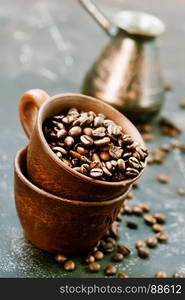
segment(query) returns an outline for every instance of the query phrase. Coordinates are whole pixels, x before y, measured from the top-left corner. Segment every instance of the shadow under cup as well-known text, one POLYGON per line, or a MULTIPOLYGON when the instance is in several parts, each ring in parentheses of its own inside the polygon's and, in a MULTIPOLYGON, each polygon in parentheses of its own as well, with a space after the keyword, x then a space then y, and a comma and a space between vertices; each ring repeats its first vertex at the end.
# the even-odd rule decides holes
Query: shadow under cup
POLYGON ((112 223, 116 218, 123 203, 130 189, 130 188, 122 195, 111 200, 100 202, 95 202, 81 201, 71 200, 58 197, 43 190, 34 185, 27 179, 26 168, 27 147, 18 152, 15 158, 14 171, 14 187, 16 206, 17 212, 26 237, 31 243, 37 247, 52 253, 75 254, 90 250, 101 238, 106 232, 112 223))

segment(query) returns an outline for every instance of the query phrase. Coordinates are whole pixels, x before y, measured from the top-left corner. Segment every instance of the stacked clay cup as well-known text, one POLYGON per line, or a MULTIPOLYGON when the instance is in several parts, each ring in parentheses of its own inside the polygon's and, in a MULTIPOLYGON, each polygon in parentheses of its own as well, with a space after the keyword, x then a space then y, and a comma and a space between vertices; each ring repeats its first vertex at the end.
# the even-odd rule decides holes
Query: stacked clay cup
POLYGON ((15 158, 14 172, 15 182, 14 187, 17 212, 26 237, 32 244, 42 249, 52 253, 74 254, 83 252, 92 249, 107 231, 116 218, 132 185, 142 174, 146 165, 146 159, 142 170, 137 177, 114 182, 98 180, 80 173, 73 169, 62 161, 51 149, 45 137, 43 130, 43 124, 46 119, 58 114, 66 114, 69 109, 74 108, 86 112, 92 111, 98 114, 102 113, 109 119, 113 121, 119 126, 123 127, 123 133, 131 136, 141 147, 145 147, 143 140, 136 128, 125 116, 107 104, 94 98, 79 94, 62 94, 51 97, 42 90, 30 90, 24 94, 20 100, 19 109, 20 119, 26 134, 29 139, 29 145, 18 152, 15 158))

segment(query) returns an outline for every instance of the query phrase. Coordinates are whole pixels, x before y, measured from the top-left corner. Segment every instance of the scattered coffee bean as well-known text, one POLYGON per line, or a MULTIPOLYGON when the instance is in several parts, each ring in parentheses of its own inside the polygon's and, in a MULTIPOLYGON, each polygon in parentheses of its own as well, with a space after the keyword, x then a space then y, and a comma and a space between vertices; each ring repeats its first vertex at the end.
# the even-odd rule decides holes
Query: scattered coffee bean
POLYGON ((162 213, 156 213, 153 215, 155 219, 156 219, 158 223, 165 223, 166 219, 166 216, 162 213))
POLYGON ((73 271, 75 269, 75 265, 74 261, 70 260, 68 260, 64 263, 64 267, 65 271, 73 271))
POLYGON ((133 210, 133 214, 138 215, 136 216, 141 216, 143 213, 143 211, 141 207, 139 206, 134 206, 132 210, 133 210))
POLYGON ((147 246, 151 248, 155 248, 157 246, 158 242, 155 236, 149 236, 146 240, 146 242, 147 246))
POLYGON ((127 221, 127 223, 126 224, 128 228, 133 229, 137 229, 138 227, 138 223, 133 221, 127 221))
POLYGON ((173 274, 173 278, 183 278, 182 274, 181 274, 178 272, 174 272, 173 274))
POLYGON ((161 150, 167 153, 170 152, 171 148, 171 145, 169 144, 162 144, 160 148, 161 150))
POLYGON ((123 254, 118 252, 119 253, 115 253, 112 257, 112 260, 116 262, 120 262, 123 261, 124 257, 123 254))
POLYGON ((58 263, 64 263, 67 259, 67 257, 61 254, 58 254, 55 258, 58 263))
POLYGON ((133 192, 131 190, 127 195, 127 199, 132 199, 134 196, 133 192))
POLYGON ((96 262, 91 262, 88 266, 88 270, 93 273, 95 273, 99 272, 99 271, 101 267, 99 266, 101 265, 96 262))
POLYGON ((157 223, 157 221, 155 217, 151 215, 147 214, 146 213, 143 217, 144 221, 149 225, 153 225, 153 224, 157 223))
POLYGON ((182 101, 181 99, 180 106, 180 107, 184 109, 185 107, 185 99, 183 99, 182 101))
POLYGON ((145 203, 139 203, 138 205, 142 210, 144 212, 149 212, 150 210, 150 205, 145 203))
POLYGON ((185 188, 179 188, 178 190, 178 194, 182 196, 185 196, 185 188))
POLYGON ((109 276, 115 275, 117 271, 117 268, 113 265, 109 264, 111 265, 106 266, 104 270, 105 274, 109 276))
POLYGON ((170 83, 165 83, 164 86, 164 90, 167 91, 171 91, 173 87, 172 86, 170 83))
POLYGON ((138 240, 135 244, 136 249, 142 248, 146 248, 146 243, 144 241, 140 240, 138 240))
POLYGON ((137 251, 139 257, 144 259, 148 257, 150 252, 148 251, 150 250, 145 247, 139 247, 137 251))
POLYGON ((99 251, 97 251, 93 253, 93 257, 94 256, 96 260, 102 260, 104 256, 103 252, 99 251))
POLYGON ((116 245, 116 240, 111 237, 108 237, 106 241, 109 242, 114 246, 116 245))
POLYGON ((106 243, 105 243, 104 247, 104 251, 107 253, 112 253, 114 249, 114 245, 110 242, 106 243))
POLYGON ((120 243, 117 247, 117 251, 123 255, 125 257, 129 255, 131 251, 130 250, 129 248, 121 244, 120 243))
POLYGON ((170 181, 169 180, 168 176, 164 174, 161 174, 157 176, 157 180, 161 183, 166 184, 170 181))
POLYGON ((132 207, 131 207, 127 205, 125 205, 124 210, 124 214, 129 215, 131 215, 133 212, 132 207))
POLYGON ((120 272, 117 276, 117 278, 128 278, 128 275, 126 273, 122 272, 120 272))
POLYGON ((161 225, 157 223, 153 225, 152 226, 152 230, 155 232, 159 232, 163 231, 163 229, 161 225))
POLYGON ((154 140, 154 136, 150 133, 143 133, 142 136, 144 141, 150 143, 148 142, 152 142, 154 140))
POLYGON ((167 275, 165 271, 160 271, 155 274, 155 278, 167 278, 167 275))
POLYGON ((165 232, 158 232, 156 235, 157 240, 160 242, 162 242, 167 241, 168 237, 168 234, 165 232))
POLYGON ((88 264, 93 263, 95 261, 95 257, 93 255, 89 255, 85 258, 85 262, 88 264))

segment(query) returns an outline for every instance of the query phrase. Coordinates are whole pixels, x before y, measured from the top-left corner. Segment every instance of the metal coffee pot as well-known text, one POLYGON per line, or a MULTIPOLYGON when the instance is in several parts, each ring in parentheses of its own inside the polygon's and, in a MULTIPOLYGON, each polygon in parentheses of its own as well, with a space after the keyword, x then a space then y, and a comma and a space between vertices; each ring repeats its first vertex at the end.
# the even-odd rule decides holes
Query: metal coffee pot
POLYGON ((105 31, 109 35, 111 39, 109 43, 100 56, 89 70, 85 77, 83 84, 83 93, 87 94, 100 99, 112 105, 125 114, 134 121, 146 122, 156 115, 160 109, 164 99, 164 83, 161 74, 156 38, 165 31, 165 26, 159 19, 151 15, 136 11, 122 11, 117 14, 112 23, 105 17, 90 0, 78 0, 83 6, 105 31))

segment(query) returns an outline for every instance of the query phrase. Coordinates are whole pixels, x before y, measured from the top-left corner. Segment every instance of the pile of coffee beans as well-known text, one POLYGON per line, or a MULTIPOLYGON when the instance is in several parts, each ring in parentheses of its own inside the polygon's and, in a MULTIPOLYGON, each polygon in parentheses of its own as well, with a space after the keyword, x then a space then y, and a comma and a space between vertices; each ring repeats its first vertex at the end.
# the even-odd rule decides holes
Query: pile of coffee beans
POLYGON ((120 181, 137 177, 145 165, 145 161, 148 154, 147 149, 142 147, 129 135, 123 133, 123 128, 115 124, 112 120, 106 119, 105 115, 99 113, 98 115, 91 111, 87 112, 79 112, 76 108, 72 108, 64 115, 61 114, 55 115, 44 122, 43 129, 46 139, 50 147, 60 160, 68 166, 72 168, 76 171, 92 178, 107 181, 120 181))

